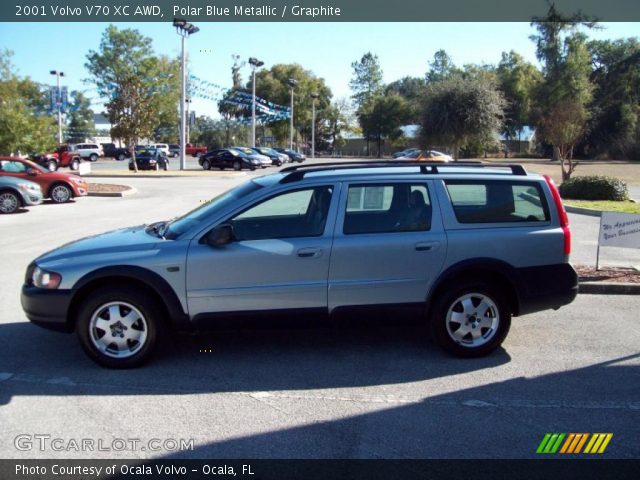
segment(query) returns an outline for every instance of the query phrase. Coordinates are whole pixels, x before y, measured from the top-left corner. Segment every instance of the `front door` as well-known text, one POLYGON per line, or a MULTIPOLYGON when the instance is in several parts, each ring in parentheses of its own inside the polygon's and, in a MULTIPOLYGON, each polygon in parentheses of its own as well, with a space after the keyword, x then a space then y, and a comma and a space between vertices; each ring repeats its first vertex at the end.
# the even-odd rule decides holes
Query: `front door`
POLYGON ((321 311, 327 313, 327 280, 331 253, 333 224, 338 196, 336 185, 320 185, 300 189, 290 188, 261 201, 221 222, 232 225, 236 239, 223 247, 213 247, 199 242, 199 237, 193 240, 189 250, 187 264, 187 292, 189 311, 192 317, 225 312, 321 311))

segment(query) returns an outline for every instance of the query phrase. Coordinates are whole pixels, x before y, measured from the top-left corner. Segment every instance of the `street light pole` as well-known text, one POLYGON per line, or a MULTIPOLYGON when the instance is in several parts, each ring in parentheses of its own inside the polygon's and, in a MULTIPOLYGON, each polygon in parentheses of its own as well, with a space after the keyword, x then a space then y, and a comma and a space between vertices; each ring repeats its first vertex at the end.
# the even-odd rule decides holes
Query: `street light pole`
POLYGON ((293 144, 294 112, 294 88, 299 82, 293 78, 288 78, 287 83, 291 88, 291 94, 290 117, 290 150, 293 150, 293 144))
POLYGON ((64 76, 64 72, 55 70, 51 70, 49 74, 55 75, 57 80, 57 94, 56 101, 57 107, 58 129, 58 143, 62 145, 62 121, 61 112, 62 102, 60 84, 60 77, 64 76))
POLYGON ((252 147, 255 148, 256 146, 256 69, 265 64, 261 61, 254 57, 249 58, 249 62, 252 68, 253 83, 252 88, 252 147))
POLYGON ((198 32, 199 28, 183 19, 179 18, 174 18, 173 25, 176 29, 176 33, 181 36, 181 87, 180 110, 180 170, 186 170, 186 144, 187 140, 186 133, 186 117, 185 113, 186 95, 186 40, 189 36, 198 32))
POLYGON ((312 135, 311 154, 311 158, 314 159, 315 157, 315 135, 316 113, 315 107, 316 103, 316 99, 319 97, 318 93, 314 92, 312 94, 311 92, 312 102, 312 135))

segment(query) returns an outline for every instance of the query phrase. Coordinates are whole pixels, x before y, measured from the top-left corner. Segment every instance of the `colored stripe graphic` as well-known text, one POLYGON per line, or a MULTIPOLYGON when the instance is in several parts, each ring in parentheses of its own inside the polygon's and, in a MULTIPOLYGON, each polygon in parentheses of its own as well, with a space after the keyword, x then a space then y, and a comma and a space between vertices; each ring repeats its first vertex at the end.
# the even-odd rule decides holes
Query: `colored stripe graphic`
POLYGON ((564 454, 578 454, 582 453, 589 454, 603 454, 614 435, 611 433, 596 433, 592 434, 586 433, 546 433, 543 438, 536 451, 538 454, 553 454, 557 453, 564 454))

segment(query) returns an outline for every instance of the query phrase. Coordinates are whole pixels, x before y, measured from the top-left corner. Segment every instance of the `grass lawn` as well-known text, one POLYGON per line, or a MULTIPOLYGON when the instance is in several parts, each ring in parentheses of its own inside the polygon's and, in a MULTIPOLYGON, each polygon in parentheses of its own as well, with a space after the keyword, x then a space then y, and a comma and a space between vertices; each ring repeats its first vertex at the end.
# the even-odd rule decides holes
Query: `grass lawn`
POLYGON ((626 213, 640 214, 640 203, 636 203, 628 201, 594 201, 572 200, 563 200, 564 205, 606 211, 626 213))

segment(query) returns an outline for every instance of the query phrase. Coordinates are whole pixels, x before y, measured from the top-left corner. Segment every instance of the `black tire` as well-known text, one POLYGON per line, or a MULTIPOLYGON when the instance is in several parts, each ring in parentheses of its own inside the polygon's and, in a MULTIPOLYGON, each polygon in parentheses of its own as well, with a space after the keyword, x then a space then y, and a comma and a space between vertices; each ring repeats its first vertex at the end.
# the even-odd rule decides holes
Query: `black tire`
POLYGON ((162 312, 158 305, 158 300, 144 290, 138 289, 129 289, 118 287, 103 287, 90 294, 80 306, 76 320, 76 332, 83 350, 93 361, 105 367, 117 369, 133 368, 141 365, 150 359, 158 342, 163 324, 162 319, 162 312), (139 318, 128 328, 121 330, 124 325, 118 326, 119 321, 113 322, 109 305, 116 306, 118 313, 124 322, 130 312, 134 312, 134 316, 139 318), (108 335, 109 331, 100 329, 97 322, 105 319, 109 325, 113 339, 112 347, 107 346, 102 350, 96 345, 104 345, 111 339, 108 335), (144 334, 144 339, 140 341, 133 341, 129 339, 118 340, 119 336, 127 334, 129 329, 141 336, 144 334), (115 341, 126 342, 129 351, 125 346, 121 352, 115 341))
POLYGON ((54 202, 60 204, 69 202, 73 197, 73 191, 70 186, 64 183, 57 183, 52 185, 48 193, 49 198, 54 202))
POLYGON ((209 170, 211 167, 211 162, 207 159, 203 159, 202 162, 202 168, 205 170, 209 170))
POLYGON ((122 153, 121 153, 117 155, 117 160, 120 161, 126 160, 125 159, 125 155, 122 153))
POLYGON ((232 166, 235 171, 240 171, 242 168, 240 161, 235 160, 237 161, 234 161, 232 166))
POLYGON ((75 159, 72 159, 69 165, 70 169, 74 171, 76 171, 80 168, 79 167, 80 162, 78 158, 73 158, 75 159))
POLYGON ((58 167, 58 164, 56 160, 54 159, 49 159, 47 162, 47 168, 50 172, 54 172, 57 171, 58 167))
POLYGON ((464 282, 458 285, 451 285, 440 298, 436 300, 430 318, 431 331, 434 338, 441 348, 457 357, 470 358, 485 356, 499 347, 507 336, 511 322, 511 312, 501 289, 492 284, 478 280, 464 282))
POLYGON ((10 190, 2 190, 0 193, 0 214, 8 214, 15 213, 22 205, 21 201, 18 194, 10 190))
POLYGON ((91 162, 97 162, 99 157, 98 156, 98 155, 94 153, 92 154, 91 154, 89 158, 91 162))

